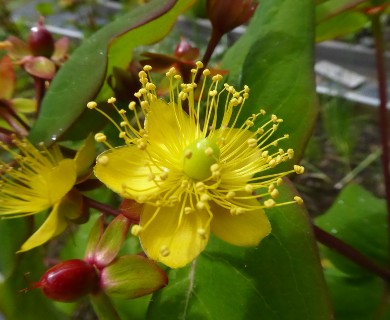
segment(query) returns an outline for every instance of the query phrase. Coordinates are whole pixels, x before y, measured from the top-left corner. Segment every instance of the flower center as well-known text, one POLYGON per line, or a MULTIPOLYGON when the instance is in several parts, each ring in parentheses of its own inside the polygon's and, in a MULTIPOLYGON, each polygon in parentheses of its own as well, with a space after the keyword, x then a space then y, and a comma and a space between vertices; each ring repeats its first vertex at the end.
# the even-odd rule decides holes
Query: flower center
POLYGON ((210 169, 212 165, 218 162, 220 154, 220 150, 216 143, 209 138, 202 138, 195 141, 186 147, 183 154, 183 171, 187 176, 196 180, 204 180, 208 178, 212 175, 211 169, 210 169))

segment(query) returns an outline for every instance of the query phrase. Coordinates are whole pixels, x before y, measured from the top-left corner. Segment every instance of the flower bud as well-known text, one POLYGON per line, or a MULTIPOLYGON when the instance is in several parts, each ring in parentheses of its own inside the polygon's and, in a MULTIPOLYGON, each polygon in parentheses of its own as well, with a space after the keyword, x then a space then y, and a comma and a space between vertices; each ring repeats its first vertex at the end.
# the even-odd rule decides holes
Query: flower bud
POLYGON ((192 47, 188 41, 183 37, 182 37, 180 41, 176 46, 174 54, 176 57, 185 61, 192 61, 197 59, 199 55, 199 49, 197 48, 192 47))
POLYGON ((50 32, 45 28, 43 23, 43 19, 40 19, 37 26, 32 27, 28 38, 28 44, 31 51, 34 56, 43 56, 49 58, 51 57, 53 53, 55 48, 54 44, 54 40, 50 32))
POLYGON ((207 0, 207 12, 208 16, 211 21, 213 28, 219 32, 220 34, 224 34, 245 23, 251 18, 254 12, 258 5, 257 1, 251 0, 207 0))
POLYGON ((82 260, 74 259, 62 262, 54 266, 45 272, 39 281, 33 285, 35 288, 41 288, 44 294, 49 298, 56 301, 69 302, 76 300, 88 294, 96 291, 99 287, 99 278, 97 272, 93 266, 82 260))

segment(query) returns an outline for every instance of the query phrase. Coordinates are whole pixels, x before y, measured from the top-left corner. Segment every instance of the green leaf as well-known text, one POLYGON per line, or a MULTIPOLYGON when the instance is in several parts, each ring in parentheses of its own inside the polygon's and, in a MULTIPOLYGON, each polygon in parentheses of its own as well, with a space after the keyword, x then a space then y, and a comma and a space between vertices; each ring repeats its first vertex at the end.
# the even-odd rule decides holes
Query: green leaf
MULTIPOLYGON (((278 320, 331 319, 328 298, 315 242, 308 217, 304 208, 297 205, 289 205, 268 210, 273 232, 256 248, 234 247, 214 238, 211 239, 205 252, 201 254, 197 260, 186 268, 169 270, 169 285, 154 296, 149 309, 148 319, 223 319, 227 320, 256 319, 278 320)), ((283 186, 281 201, 289 200, 295 194, 290 186, 283 186)))
POLYGON ((335 319, 340 320, 356 320, 379 319, 387 320, 390 319, 390 311, 388 302, 386 296, 386 284, 380 278, 368 276, 360 277, 352 277, 332 267, 329 267, 325 269, 325 275, 329 289, 331 294, 332 304, 335 314, 335 319), (377 316, 381 313, 381 317, 377 316))
POLYGON ((316 30, 316 41, 320 42, 328 40, 333 39, 355 33, 367 25, 368 21, 367 16, 359 12, 347 12, 336 16, 317 25, 316 30))
POLYGON ((296 161, 298 161, 303 152, 312 130, 317 112, 317 103, 313 70, 314 12, 314 3, 310 0, 275 0, 273 1, 264 1, 257 9, 246 32, 227 53, 223 59, 222 68, 230 70, 229 80, 240 79, 240 87, 246 84, 251 90, 247 106, 240 115, 241 122, 253 113, 257 113, 260 108, 264 108, 270 114, 274 114, 285 120, 278 130, 290 134, 290 138, 282 146, 294 148, 296 155, 296 161))
POLYGON ((64 319, 64 315, 56 309, 53 303, 44 296, 40 290, 36 289, 22 293, 21 290, 29 286, 29 281, 38 281, 44 272, 44 267, 42 261, 42 253, 41 249, 37 249, 21 254, 14 254, 24 240, 28 231, 28 220, 24 219, 8 219, 0 221, 0 239, 2 246, 0 253, 0 315, 9 320, 15 320, 24 319, 28 320, 51 319, 64 319))
POLYGON ((114 67, 125 68, 132 59, 132 51, 135 47, 156 42, 169 32, 177 16, 192 4, 194 0, 155 0, 127 13, 108 24, 88 39, 72 54, 70 58, 61 68, 55 77, 43 101, 39 118, 30 133, 30 140, 36 142, 43 141, 48 142, 61 137, 70 130, 73 136, 67 135, 73 139, 82 139, 91 131, 96 130, 102 123, 102 117, 86 108, 87 102, 94 99, 101 90, 99 101, 104 101, 111 96, 111 91, 104 80, 111 74, 114 67))
MULTIPOLYGON (((350 185, 343 189, 331 208, 323 215, 316 219, 316 224, 321 228, 347 243, 384 266, 388 265, 388 240, 387 236, 388 228, 386 221, 386 208, 385 201, 374 197, 373 195, 358 185, 350 185)), ((367 271, 337 253, 327 250, 327 256, 337 268, 349 274, 367 274, 367 271)))

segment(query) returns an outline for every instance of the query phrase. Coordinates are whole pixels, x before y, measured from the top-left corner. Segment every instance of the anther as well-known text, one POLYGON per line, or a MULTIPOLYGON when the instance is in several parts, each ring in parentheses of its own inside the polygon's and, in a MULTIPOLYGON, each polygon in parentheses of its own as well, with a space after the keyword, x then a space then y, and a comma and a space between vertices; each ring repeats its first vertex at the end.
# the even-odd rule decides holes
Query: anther
POLYGON ((204 67, 203 63, 200 61, 198 61, 195 63, 197 67, 198 68, 200 69, 204 67))
POLYGON ((160 254, 162 257, 166 257, 169 256, 170 252, 169 248, 165 245, 164 245, 160 247, 160 254))
POLYGON ((97 103, 95 101, 91 101, 87 103, 87 108, 92 109, 96 108, 97 107, 97 103))
POLYGON ((303 166, 295 165, 294 166, 294 171, 298 174, 303 174, 304 172, 304 168, 303 166))
POLYGON ((133 101, 129 103, 128 108, 132 111, 134 111, 136 108, 136 103, 133 101))
POLYGON ((142 227, 139 225, 133 225, 133 227, 131 229, 131 234, 135 236, 139 236, 142 230, 142 227))
POLYGON ((126 137, 126 133, 122 131, 122 132, 119 133, 119 138, 123 138, 122 139, 126 137))
POLYGON ((206 230, 203 228, 198 228, 197 231, 198 235, 204 239, 206 238, 206 230))
POLYGON ((194 210, 190 207, 185 207, 184 210, 184 214, 188 215, 189 214, 193 212, 194 210))
POLYGON ((212 156, 214 152, 214 151, 211 147, 207 147, 204 152, 205 152, 205 155, 208 156, 212 156))
POLYGON ((229 200, 234 198, 236 195, 237 194, 233 191, 229 191, 225 196, 225 198, 229 200))
POLYGON ((106 101, 111 104, 112 104, 116 102, 116 98, 115 97, 111 97, 106 101))
POLYGON ((198 201, 196 205, 197 209, 202 210, 206 207, 205 203, 201 201, 198 201))
POLYGON ((190 159, 192 156, 192 151, 190 150, 186 150, 184 154, 184 156, 188 159, 190 159))
POLYGON ((269 199, 265 201, 264 202, 264 206, 267 208, 271 208, 275 206, 276 204, 276 203, 273 199, 269 199))
POLYGON ((102 133, 96 133, 94 137, 95 139, 95 141, 100 142, 105 142, 107 139, 106 135, 102 133))
POLYGON ((276 189, 274 189, 270 194, 273 199, 274 197, 274 199, 278 197, 279 195, 279 191, 276 189))
POLYGON ((151 71, 152 70, 152 66, 148 65, 145 65, 143 68, 143 70, 147 71, 151 71))
POLYGON ((247 140, 248 146, 250 148, 255 148, 257 145, 257 140, 253 138, 251 138, 247 140))
POLYGON ((244 188, 245 192, 250 193, 248 194, 252 194, 254 189, 253 187, 254 186, 250 184, 246 184, 244 188))
POLYGON ((209 69, 205 69, 203 72, 203 76, 206 77, 210 75, 211 73, 209 69))
POLYGON ((97 158, 97 162, 102 165, 107 165, 109 161, 109 158, 107 156, 103 155, 104 156, 101 156, 97 158))
POLYGON ((295 196, 294 199, 298 205, 302 205, 304 202, 302 198, 298 196, 295 196))

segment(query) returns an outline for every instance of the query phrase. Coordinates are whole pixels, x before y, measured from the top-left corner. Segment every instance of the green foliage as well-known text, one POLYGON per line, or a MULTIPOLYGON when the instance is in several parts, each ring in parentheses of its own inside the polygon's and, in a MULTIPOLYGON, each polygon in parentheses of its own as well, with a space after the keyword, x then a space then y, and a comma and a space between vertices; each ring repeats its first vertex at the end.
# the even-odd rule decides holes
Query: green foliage
MULTIPOLYGON (((206 250, 199 258, 186 268, 169 271, 170 284, 153 298, 148 313, 149 319, 219 319, 289 319, 331 319, 331 313, 316 246, 305 209, 297 205, 272 208, 268 212, 273 231, 257 248, 240 248, 229 245, 215 238, 210 241, 206 250)), ((288 183, 280 190, 283 195, 281 201, 289 199, 296 193, 288 183)))
POLYGON ((317 113, 317 104, 312 66, 313 62, 313 42, 314 36, 312 27, 314 22, 312 1, 277 0, 264 2, 258 8, 246 32, 224 56, 222 66, 230 70, 228 81, 240 81, 240 86, 247 85, 251 88, 249 105, 241 114, 241 120, 263 108, 271 114, 275 114, 286 121, 280 127, 281 131, 290 135, 285 145, 294 148, 296 155, 295 161, 299 160, 312 131, 317 113))
POLYGON ((86 104, 91 100, 96 99, 100 102, 107 100, 112 94, 105 80, 111 74, 114 67, 126 68, 132 57, 132 50, 137 46, 153 43, 161 39, 171 28, 177 16, 192 4, 193 0, 183 0, 177 1, 165 0, 163 1, 153 1, 122 16, 104 27, 90 37, 72 54, 70 58, 57 74, 42 103, 40 115, 29 136, 31 141, 38 142, 43 141, 48 143, 61 138, 67 132, 67 138, 78 139, 85 138, 90 131, 97 130, 102 124, 101 116, 87 111, 86 104))
MULTIPOLYGON (((386 223, 386 207, 384 201, 375 197, 370 193, 358 185, 348 185, 341 193, 331 208, 323 215, 316 219, 316 224, 323 229, 336 236, 378 263, 384 266, 388 265, 388 241, 387 237, 388 227, 386 223)), ((330 291, 336 319, 375 319, 390 319, 390 307, 388 303, 386 283, 381 279, 371 274, 366 270, 331 250, 323 247, 322 250, 325 260, 330 262, 325 262, 325 275, 330 291)))

